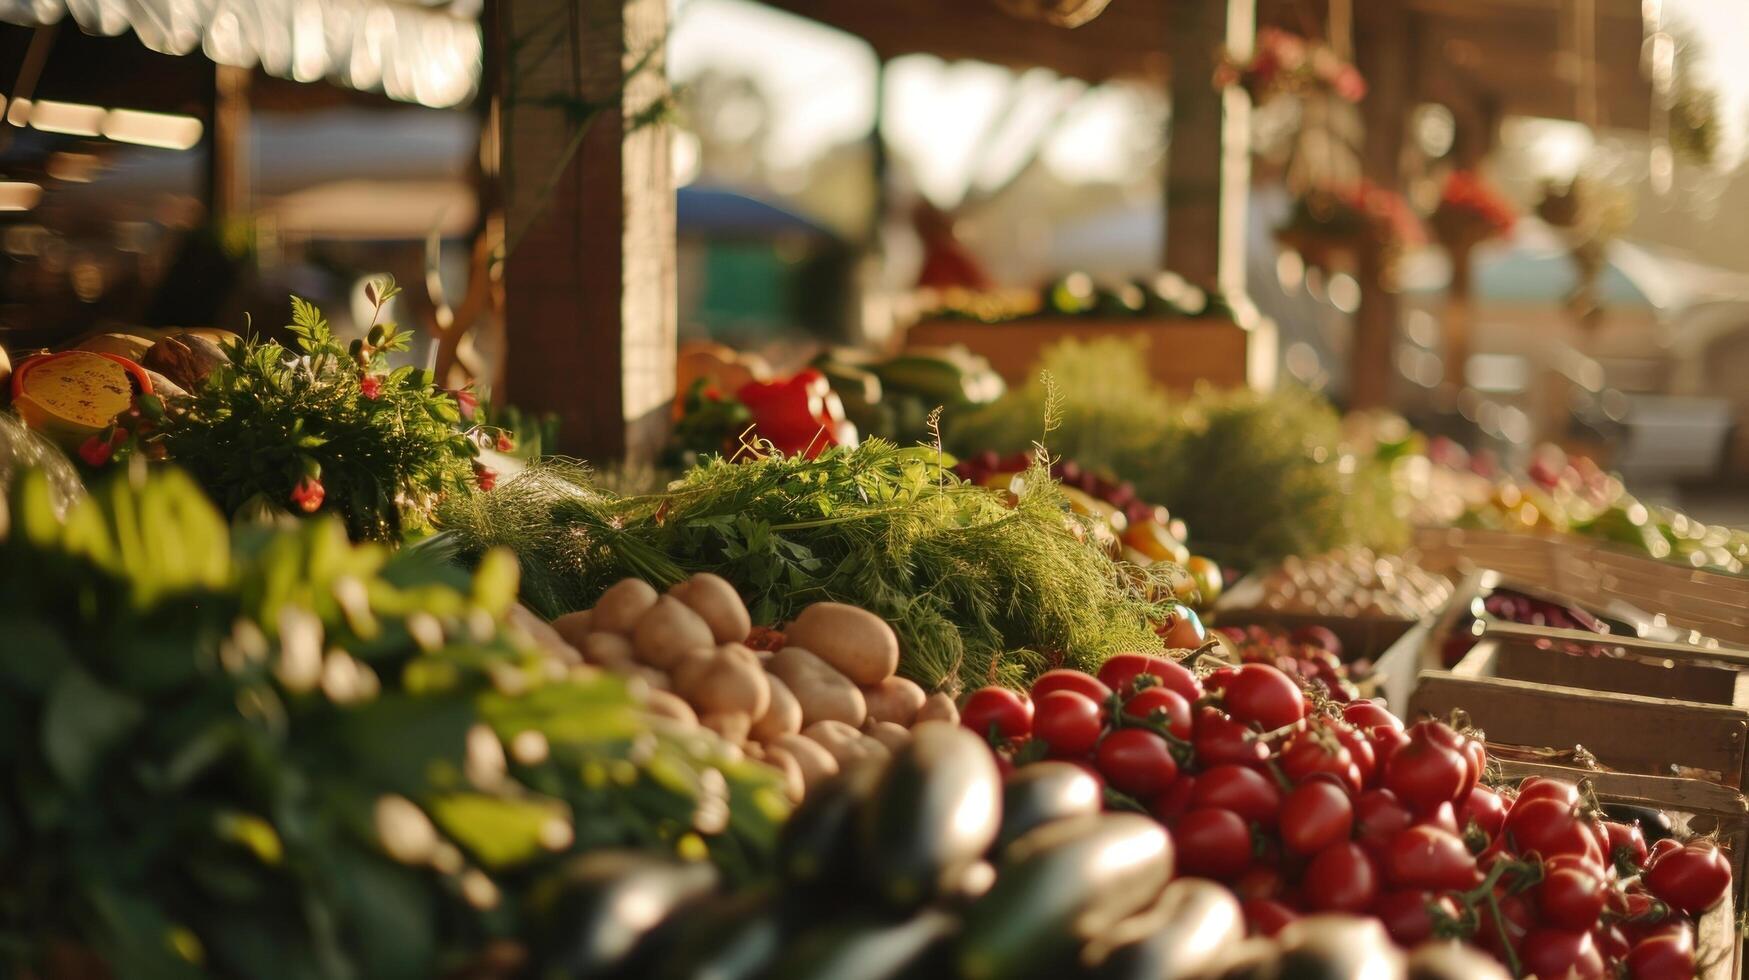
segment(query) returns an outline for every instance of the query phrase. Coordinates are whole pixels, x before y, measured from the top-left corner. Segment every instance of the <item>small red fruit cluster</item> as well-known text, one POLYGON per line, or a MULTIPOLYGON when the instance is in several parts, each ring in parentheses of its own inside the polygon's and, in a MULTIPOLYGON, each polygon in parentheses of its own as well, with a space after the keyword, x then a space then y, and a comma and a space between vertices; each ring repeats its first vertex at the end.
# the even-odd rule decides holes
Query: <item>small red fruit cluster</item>
POLYGON ((1495 789, 1481 783, 1488 756, 1479 738, 1434 719, 1407 726, 1376 700, 1313 701, 1294 678, 1270 663, 1252 662, 1199 672, 1166 657, 1128 652, 1109 659, 1095 676, 1065 668, 1044 673, 1026 694, 991 686, 972 693, 961 708, 962 724, 988 737, 1005 770, 1047 758, 1075 762, 1101 780, 1109 807, 1147 811, 1170 828, 1181 875, 1218 881, 1237 893, 1253 934, 1272 935, 1303 914, 1342 913, 1374 917, 1406 949, 1434 937, 1463 939, 1493 954, 1518 976, 1645 979, 1693 976, 1696 961, 1694 917, 1716 905, 1731 887, 1730 865, 1713 842, 1661 840, 1649 850, 1640 823, 1610 821, 1590 795, 1572 783, 1533 776, 1516 789, 1495 789))
POLYGON ((1344 661, 1342 643, 1331 630, 1323 626, 1305 626, 1290 632, 1280 628, 1252 625, 1245 627, 1222 627, 1216 630, 1235 651, 1243 662, 1271 664, 1333 701, 1345 703, 1361 697, 1356 683, 1366 680, 1372 673, 1371 660, 1344 661))

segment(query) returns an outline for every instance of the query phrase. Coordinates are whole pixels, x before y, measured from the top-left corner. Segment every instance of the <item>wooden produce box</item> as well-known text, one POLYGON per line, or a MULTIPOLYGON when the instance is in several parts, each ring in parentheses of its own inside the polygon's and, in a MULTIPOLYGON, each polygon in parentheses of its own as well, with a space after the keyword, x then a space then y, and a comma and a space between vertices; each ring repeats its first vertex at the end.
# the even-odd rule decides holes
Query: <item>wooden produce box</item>
POLYGON ((1702 915, 1697 923, 1697 962, 1700 980, 1735 980, 1742 968, 1742 937, 1736 921, 1736 909, 1742 906, 1745 886, 1745 857, 1749 852, 1749 800, 1730 790, 1699 780, 1594 771, 1568 766, 1496 758, 1495 763, 1508 782, 1514 784, 1526 776, 1539 775, 1571 781, 1588 781, 1598 801, 1658 809, 1669 816, 1679 837, 1715 835, 1728 854, 1733 870, 1733 889, 1720 904, 1702 915))
POLYGON ((1344 660, 1370 659, 1374 666, 1374 684, 1377 694, 1384 697, 1389 707, 1400 715, 1405 709, 1421 665, 1420 658, 1429 638, 1431 624, 1418 620, 1390 618, 1353 618, 1284 612, 1260 608, 1218 608, 1210 623, 1215 627, 1260 625, 1280 628, 1290 632, 1306 626, 1327 627, 1342 643, 1344 660))
POLYGON ((1490 624, 1467 655, 1450 670, 1423 670, 1409 701, 1410 716, 1427 713, 1440 718, 1459 708, 1494 742, 1520 746, 1585 747, 1607 768, 1648 776, 1690 776, 1740 790, 1749 766, 1749 672, 1749 653, 1513 624, 1490 624), (1624 657, 1586 656, 1543 648, 1542 644, 1565 642, 1598 644, 1627 653, 1624 657))
POLYGON ((908 327, 905 340, 906 347, 942 347, 959 344, 986 358, 1010 386, 1024 386, 1038 373, 1043 349, 1065 340, 1091 340, 1109 337, 1147 340, 1143 352, 1151 376, 1170 390, 1188 391, 1202 380, 1221 387, 1251 386, 1264 389, 1273 386, 1277 352, 1276 328, 1267 319, 1245 327, 1221 318, 1123 318, 1063 317, 1024 319, 991 323, 965 319, 924 319, 908 327))
POLYGON ((1508 579, 1537 585, 1566 595, 1594 612, 1606 613, 1612 604, 1622 602, 1666 619, 1673 626, 1693 630, 1731 644, 1749 647, 1749 578, 1696 569, 1628 552, 1608 544, 1571 535, 1543 536, 1512 532, 1447 528, 1418 528, 1414 541, 1424 567, 1458 576, 1484 568, 1498 572, 1508 579))

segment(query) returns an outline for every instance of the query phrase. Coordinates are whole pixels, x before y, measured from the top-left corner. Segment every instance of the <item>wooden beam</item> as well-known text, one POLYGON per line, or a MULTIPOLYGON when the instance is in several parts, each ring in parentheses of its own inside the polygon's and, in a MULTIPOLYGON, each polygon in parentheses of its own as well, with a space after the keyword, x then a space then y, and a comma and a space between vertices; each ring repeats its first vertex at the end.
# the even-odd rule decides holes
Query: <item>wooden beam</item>
POLYGON ((661 448, 674 389, 676 345, 675 204, 670 168, 668 129, 650 115, 668 96, 662 53, 667 23, 667 0, 502 0, 503 190, 507 225, 506 294, 507 337, 506 398, 527 409, 559 415, 559 450, 591 460, 649 461, 661 448))
POLYGON ((1164 267, 1201 287, 1239 297, 1245 290, 1246 205, 1249 192, 1249 97, 1239 85, 1217 89, 1212 82, 1223 47, 1241 58, 1248 56, 1255 40, 1255 0, 1201 0, 1172 4, 1173 22, 1165 44, 1171 63, 1171 120, 1165 198, 1166 223, 1164 267))
MULTIPOLYGON (((1362 4, 1357 12, 1356 63, 1368 83, 1368 93, 1361 106, 1365 131, 1361 169, 1366 178, 1382 187, 1399 191, 1402 186, 1402 157, 1415 75, 1408 19, 1396 4, 1362 4)), ((1400 309, 1399 299, 1377 248, 1362 248, 1359 257, 1360 305, 1353 320, 1348 383, 1350 409, 1379 408, 1388 404, 1396 372, 1393 361, 1400 309)))

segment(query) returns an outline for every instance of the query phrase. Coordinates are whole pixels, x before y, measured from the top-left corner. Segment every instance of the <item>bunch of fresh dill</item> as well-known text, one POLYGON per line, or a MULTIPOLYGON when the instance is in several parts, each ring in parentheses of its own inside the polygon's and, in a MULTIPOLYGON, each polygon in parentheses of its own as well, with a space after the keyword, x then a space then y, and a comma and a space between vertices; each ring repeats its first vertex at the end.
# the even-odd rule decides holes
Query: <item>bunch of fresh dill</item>
POLYGON ((814 460, 773 455, 738 463, 715 459, 690 471, 661 493, 621 498, 593 487, 582 469, 551 463, 532 468, 489 493, 454 497, 438 513, 450 544, 465 561, 496 545, 509 545, 523 560, 523 600, 549 616, 587 607, 612 583, 630 575, 664 587, 702 570, 718 573, 738 586, 759 624, 782 625, 812 601, 833 600, 868 608, 893 624, 902 642, 901 672, 934 690, 1023 681, 1050 665, 1093 666, 1116 651, 1159 647, 1151 626, 1165 611, 1151 601, 1147 573, 1113 561, 1084 539, 1057 486, 1035 467, 1015 497, 960 481, 946 469, 953 461, 930 447, 901 448, 880 439, 855 448, 834 448, 814 460))

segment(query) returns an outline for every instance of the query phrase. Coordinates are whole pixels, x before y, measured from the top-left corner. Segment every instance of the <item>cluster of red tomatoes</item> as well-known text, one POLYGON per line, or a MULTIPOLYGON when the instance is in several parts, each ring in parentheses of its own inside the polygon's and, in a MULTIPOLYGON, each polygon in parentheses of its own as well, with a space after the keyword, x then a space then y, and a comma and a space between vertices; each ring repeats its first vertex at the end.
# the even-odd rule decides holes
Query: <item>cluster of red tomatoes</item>
POLYGON ((1269 664, 1298 679, 1306 686, 1319 689, 1326 697, 1339 702, 1349 702, 1361 696, 1355 684, 1371 676, 1372 666, 1369 660, 1344 661, 1341 641, 1326 626, 1304 626, 1290 633, 1280 628, 1251 625, 1223 627, 1216 630, 1244 662, 1269 664))
POLYGON ((1170 659, 1147 654, 1119 654, 1093 675, 1057 669, 1040 676, 1028 695, 992 686, 973 692, 962 707, 962 723, 989 737, 1005 767, 1047 758, 1074 761, 1102 780, 1109 806, 1145 809, 1172 830, 1179 874, 1221 881, 1238 894, 1252 932, 1270 936, 1301 915, 1320 913, 1371 915, 1405 948, 1434 937, 1461 937, 1494 954, 1519 976, 1642 979, 1694 976, 1696 955, 1693 917, 1718 903, 1731 886, 1730 865, 1713 843, 1661 840, 1649 850, 1639 822, 1613 822, 1572 783, 1533 777, 1512 791, 1482 785, 1486 756, 1482 742, 1437 720, 1405 725, 1375 700, 1317 707, 1292 677, 1268 663, 1227 664, 1202 674, 1170 659))

